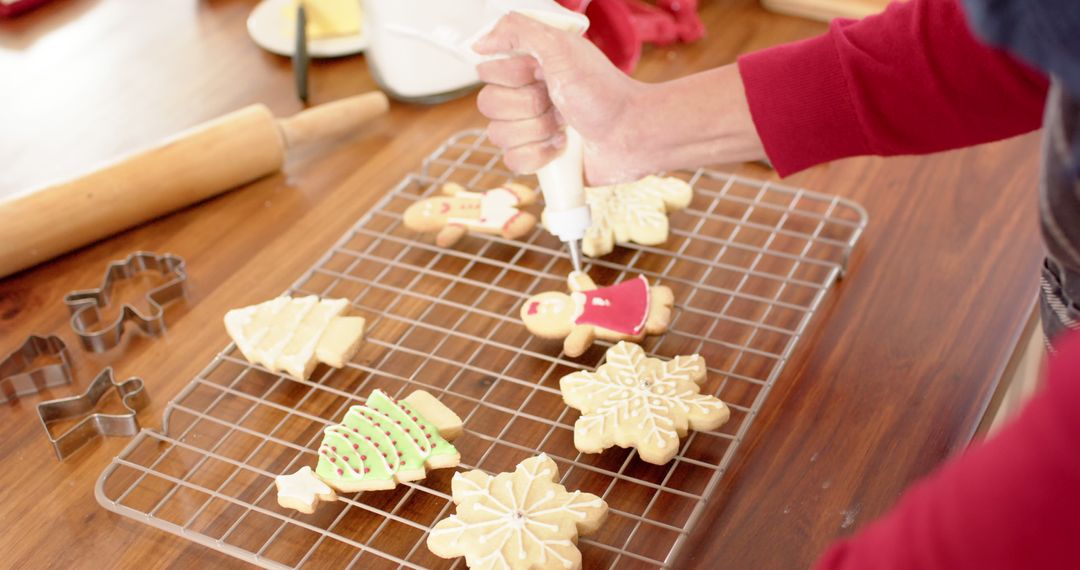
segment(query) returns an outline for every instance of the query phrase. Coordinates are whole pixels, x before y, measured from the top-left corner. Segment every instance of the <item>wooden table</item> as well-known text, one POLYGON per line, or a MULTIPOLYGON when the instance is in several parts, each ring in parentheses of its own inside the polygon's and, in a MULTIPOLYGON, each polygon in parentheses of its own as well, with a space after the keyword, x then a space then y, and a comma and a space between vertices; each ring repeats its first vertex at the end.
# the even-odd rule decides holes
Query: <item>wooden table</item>
MULTIPOLYGON (((686 552, 679 567, 794 568, 807 566, 833 538, 849 534, 887 510, 907 485, 965 447, 972 437, 1033 309, 1039 253, 1034 194, 1038 141, 1031 135, 1011 141, 922 158, 846 160, 792 176, 788 183, 856 199, 869 209, 872 222, 852 260, 848 277, 830 294, 774 390, 686 552)), ((361 137, 291 158, 286 175, 278 175, 0 281, 0 353, 16 348, 29 333, 57 333, 74 344, 61 298, 66 291, 96 284, 106 263, 137 249, 174 252, 188 259, 191 277, 189 302, 169 311, 170 332, 164 339, 133 339, 124 350, 94 356, 75 348, 76 385, 47 394, 56 398, 83 389, 102 365, 114 365, 121 376, 144 374, 154 403, 140 417, 157 428, 164 404, 228 341, 219 317, 241 301, 279 293, 386 191, 455 130, 483 125, 471 97, 435 107, 398 105, 361 137)), ((0 73, 11 80, 0 93, 0 195, 78 172, 104 159, 251 102, 263 101, 281 116, 297 111, 288 60, 264 53, 247 40, 243 22, 254 1, 123 2, 60 0, 34 14, 0 25, 0 73)), ((61 465, 52 457, 34 411, 39 395, 0 408, 5 437, 0 440, 0 548, 11 567, 99 567, 241 565, 231 558, 102 510, 93 499, 93 482, 125 440, 99 441, 61 465)), ((704 5, 710 36, 696 45, 648 51, 638 76, 659 81, 732 61, 739 53, 822 32, 824 25, 766 13, 751 0, 728 0, 704 5)), ((362 57, 317 62, 310 83, 315 102, 329 101, 374 87, 362 57)))

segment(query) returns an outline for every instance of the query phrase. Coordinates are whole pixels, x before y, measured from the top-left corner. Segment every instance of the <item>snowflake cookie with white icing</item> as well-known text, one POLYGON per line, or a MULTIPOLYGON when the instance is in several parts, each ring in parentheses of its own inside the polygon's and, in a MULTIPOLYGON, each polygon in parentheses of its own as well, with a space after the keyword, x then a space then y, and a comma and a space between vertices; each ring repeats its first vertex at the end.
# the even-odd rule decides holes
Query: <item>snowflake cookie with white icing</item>
POLYGON ((665 464, 677 454, 681 437, 685 436, 689 429, 704 431, 717 429, 729 419, 729 409, 720 399, 699 393, 701 383, 706 376, 706 365, 701 355, 679 356, 669 361, 647 357, 642 347, 626 342, 620 342, 606 351, 606 362, 594 372, 578 371, 560 379, 560 387, 566 404, 583 412, 574 427, 574 440, 577 450, 586 453, 598 453, 614 445, 636 448, 643 461, 659 465, 665 464))
POLYGON ((599 187, 586 188, 586 200, 592 214, 592 223, 582 241, 582 252, 589 256, 599 257, 610 253, 616 244, 623 245, 633 243, 644 245, 658 245, 667 241, 669 234, 669 214, 687 207, 692 200, 693 190, 687 182, 674 177, 649 176, 635 182, 599 187))
POLYGON ((432 553, 444 558, 464 557, 469 568, 488 570, 517 570, 580 569, 582 564, 581 555, 576 544, 578 536, 594 532, 602 523, 607 513, 607 504, 598 496, 577 491, 569 492, 558 482, 558 468, 550 458, 543 454, 522 461, 512 473, 501 473, 493 477, 479 470, 455 474, 452 481, 452 497, 457 506, 457 513, 438 523, 428 536, 427 544, 432 553))

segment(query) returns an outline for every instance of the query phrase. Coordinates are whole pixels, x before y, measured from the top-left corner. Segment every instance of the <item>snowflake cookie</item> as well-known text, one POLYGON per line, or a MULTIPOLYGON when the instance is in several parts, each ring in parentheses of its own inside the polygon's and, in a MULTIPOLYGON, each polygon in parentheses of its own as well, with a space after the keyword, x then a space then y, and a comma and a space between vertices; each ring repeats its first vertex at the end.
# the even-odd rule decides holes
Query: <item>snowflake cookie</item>
POLYGON ((706 376, 706 366, 702 356, 679 356, 669 362, 647 357, 642 347, 626 342, 620 342, 606 351, 606 362, 594 372, 578 371, 560 379, 560 387, 566 404, 583 412, 575 424, 574 437, 576 449, 586 453, 598 453, 614 445, 636 448, 643 461, 659 465, 665 464, 677 454, 680 440, 690 428, 700 431, 715 430, 729 419, 729 409, 720 399, 699 393, 699 384, 706 376))
POLYGON ((586 201, 591 211, 592 223, 582 241, 582 252, 589 256, 599 257, 610 253, 616 244, 624 245, 630 243, 645 245, 656 245, 664 243, 668 239, 669 231, 668 214, 686 208, 692 200, 693 190, 685 181, 672 177, 649 176, 635 182, 586 189, 586 201))
POLYGON ((550 458, 542 454, 522 461, 512 473, 501 473, 493 477, 479 470, 455 474, 452 481, 452 495, 458 511, 435 526, 427 538, 428 548, 436 555, 445 558, 465 556, 468 567, 489 570, 581 569, 581 555, 576 545, 577 536, 592 533, 600 526, 607 514, 607 505, 600 497, 578 491, 568 492, 558 482, 558 468, 550 458))

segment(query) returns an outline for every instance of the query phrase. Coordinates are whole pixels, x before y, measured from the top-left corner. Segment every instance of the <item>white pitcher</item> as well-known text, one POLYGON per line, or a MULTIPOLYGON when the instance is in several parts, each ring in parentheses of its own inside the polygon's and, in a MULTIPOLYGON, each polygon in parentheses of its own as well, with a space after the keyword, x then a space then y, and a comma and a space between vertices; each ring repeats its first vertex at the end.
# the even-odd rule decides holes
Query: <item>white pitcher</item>
POLYGON ((581 32, 588 26, 587 17, 566 9, 553 0, 362 0, 365 15, 364 32, 369 41, 366 56, 371 72, 383 90, 396 99, 411 102, 434 103, 454 98, 468 92, 478 81, 475 65, 484 59, 471 50, 472 44, 491 30, 500 18, 510 12, 519 12, 560 28, 581 32))

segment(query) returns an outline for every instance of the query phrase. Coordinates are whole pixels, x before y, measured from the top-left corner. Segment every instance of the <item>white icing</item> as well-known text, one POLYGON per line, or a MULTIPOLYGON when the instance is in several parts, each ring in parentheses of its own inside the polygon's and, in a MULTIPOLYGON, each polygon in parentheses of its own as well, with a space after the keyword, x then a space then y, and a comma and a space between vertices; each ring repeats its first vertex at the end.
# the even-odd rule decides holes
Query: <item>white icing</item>
POLYGON ((482 475, 483 483, 459 474, 453 480, 453 499, 459 506, 458 513, 439 523, 431 532, 431 537, 447 537, 450 546, 457 546, 464 533, 474 534, 478 543, 496 543, 487 555, 478 557, 464 551, 469 567, 524 569, 538 563, 543 564, 551 557, 566 567, 573 567, 573 561, 561 549, 577 548, 571 538, 577 531, 567 536, 552 518, 565 517, 582 521, 600 514, 589 509, 607 508, 599 497, 578 492, 568 493, 554 480, 558 474, 545 466, 551 461, 545 456, 538 456, 522 462, 512 474, 506 473, 493 477, 482 475), (538 496, 530 505, 529 496, 538 496), (533 491, 541 485, 542 493, 533 491), (477 520, 478 516, 487 520, 477 520))
POLYGON ((639 442, 664 449, 679 442, 678 431, 686 429, 690 412, 721 413, 726 410, 725 404, 717 398, 699 394, 697 390, 698 376, 703 367, 699 357, 680 357, 666 362, 646 358, 642 349, 634 344, 621 342, 607 351, 607 362, 596 372, 577 372, 563 378, 560 384, 570 406, 580 409, 583 413, 575 428, 586 433, 603 433, 613 440, 617 437, 630 437, 640 431, 639 442))

